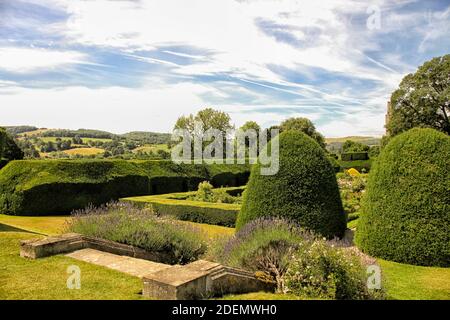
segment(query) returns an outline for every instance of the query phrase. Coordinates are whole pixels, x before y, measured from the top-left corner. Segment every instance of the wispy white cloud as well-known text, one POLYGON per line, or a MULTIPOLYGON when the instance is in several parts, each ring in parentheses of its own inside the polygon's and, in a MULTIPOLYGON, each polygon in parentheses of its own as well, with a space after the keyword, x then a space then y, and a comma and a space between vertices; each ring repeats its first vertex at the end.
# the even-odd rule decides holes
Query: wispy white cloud
POLYGON ((85 54, 73 51, 66 51, 50 50, 35 48, 3 47, 0 47, 0 70, 17 73, 27 73, 41 71, 47 71, 59 67, 64 67, 76 64, 94 64, 88 61, 88 58, 85 54))

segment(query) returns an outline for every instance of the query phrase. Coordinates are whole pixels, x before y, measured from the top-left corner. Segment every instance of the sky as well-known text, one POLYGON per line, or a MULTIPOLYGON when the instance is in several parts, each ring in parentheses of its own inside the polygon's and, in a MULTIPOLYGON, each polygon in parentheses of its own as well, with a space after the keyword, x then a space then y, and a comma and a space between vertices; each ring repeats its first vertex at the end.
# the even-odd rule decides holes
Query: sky
POLYGON ((431 58, 450 53, 450 0, 432 1, 400 0, 396 1, 332 0, 298 1, 290 0, 0 0, 0 125, 32 125, 49 128, 89 128, 121 133, 132 131, 170 132, 179 115, 186 115, 210 107, 228 112, 237 128, 250 119, 265 127, 275 125, 290 117, 306 117, 312 120, 318 130, 327 137, 358 135, 382 136, 387 102, 403 77, 431 58))

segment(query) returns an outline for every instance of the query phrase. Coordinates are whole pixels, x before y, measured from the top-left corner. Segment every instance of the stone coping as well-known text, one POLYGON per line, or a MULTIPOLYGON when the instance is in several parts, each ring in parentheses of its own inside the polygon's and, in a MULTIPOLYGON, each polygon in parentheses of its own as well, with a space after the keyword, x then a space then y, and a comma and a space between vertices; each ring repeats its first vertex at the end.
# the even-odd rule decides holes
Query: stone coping
POLYGON ((243 293, 259 291, 274 291, 275 285, 258 279, 253 273, 243 270, 221 265, 221 264, 204 260, 198 260, 186 265, 175 265, 163 264, 166 258, 163 252, 149 252, 139 248, 107 240, 89 237, 74 233, 69 233, 58 236, 49 237, 42 239, 21 240, 20 245, 20 256, 35 259, 58 254, 74 252, 69 256, 97 264, 141 277, 143 282, 143 295, 157 299, 172 300, 199 299, 226 294, 243 293), (147 275, 147 267, 144 261, 138 263, 138 259, 152 261, 161 265, 149 265, 147 275), (128 265, 118 265, 115 260, 128 265), (123 256, 131 257, 127 262, 123 256), (109 254, 100 254, 104 252, 109 254))

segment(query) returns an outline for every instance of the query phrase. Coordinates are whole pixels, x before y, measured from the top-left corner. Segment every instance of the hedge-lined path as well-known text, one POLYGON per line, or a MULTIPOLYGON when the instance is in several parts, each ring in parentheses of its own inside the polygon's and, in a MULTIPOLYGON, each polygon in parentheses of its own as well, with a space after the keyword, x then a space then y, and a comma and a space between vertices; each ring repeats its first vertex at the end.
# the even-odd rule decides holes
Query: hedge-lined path
POLYGON ((166 269, 172 267, 169 265, 150 261, 131 257, 118 255, 92 249, 81 249, 68 254, 66 256, 79 260, 108 268, 141 278, 142 278, 146 275, 166 269))

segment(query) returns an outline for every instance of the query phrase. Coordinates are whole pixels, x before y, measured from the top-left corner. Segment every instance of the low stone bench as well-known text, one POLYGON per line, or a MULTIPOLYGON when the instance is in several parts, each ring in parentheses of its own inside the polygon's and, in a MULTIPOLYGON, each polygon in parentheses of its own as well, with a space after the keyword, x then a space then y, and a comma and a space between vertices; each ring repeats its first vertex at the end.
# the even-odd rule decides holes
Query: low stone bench
MULTIPOLYGON (((157 299, 172 300, 199 299, 226 294, 243 293, 259 291, 273 291, 276 286, 272 283, 264 282, 257 278, 253 273, 242 270, 203 260, 199 260, 186 265, 167 265, 167 267, 143 276, 143 295, 157 299)), ((25 240, 20 241, 20 256, 34 259, 86 249, 92 249, 107 252, 115 255, 124 256, 163 263, 166 258, 163 253, 149 252, 139 248, 107 240, 88 237, 79 234, 72 233, 43 239, 25 240)))

